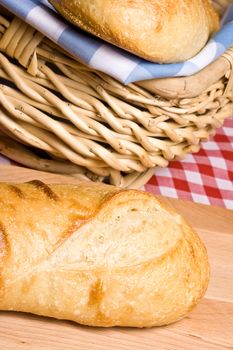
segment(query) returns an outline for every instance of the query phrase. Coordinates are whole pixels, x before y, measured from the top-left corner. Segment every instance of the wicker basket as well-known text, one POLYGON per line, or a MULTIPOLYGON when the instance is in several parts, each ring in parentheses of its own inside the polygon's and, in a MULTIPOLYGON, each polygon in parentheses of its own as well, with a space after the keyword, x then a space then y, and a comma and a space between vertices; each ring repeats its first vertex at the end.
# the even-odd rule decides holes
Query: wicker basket
MULTIPOLYGON (((125 86, 107 75, 93 70, 74 59, 60 48, 24 22, 8 13, 4 13, 0 18, 0 75, 2 82, 0 86, 0 153, 28 167, 41 170, 76 176, 82 180, 103 181, 122 187, 139 187, 146 183, 153 173, 156 167, 166 167, 171 160, 180 159, 187 153, 199 151, 201 141, 207 140, 224 121, 224 119, 233 115, 233 47, 217 60, 197 74, 190 77, 158 79, 151 80, 125 86)), ((216 5, 220 12, 224 11, 229 1, 215 1, 216 5)))

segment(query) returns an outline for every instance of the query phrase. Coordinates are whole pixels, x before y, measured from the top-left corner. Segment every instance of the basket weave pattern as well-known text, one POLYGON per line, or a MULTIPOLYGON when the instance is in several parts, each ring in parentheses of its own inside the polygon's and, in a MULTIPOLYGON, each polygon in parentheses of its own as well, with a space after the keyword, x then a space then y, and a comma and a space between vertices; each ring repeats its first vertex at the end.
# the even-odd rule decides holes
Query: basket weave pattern
MULTIPOLYGON (((156 94, 149 89, 135 84, 125 86, 103 73, 93 70, 79 62, 27 24, 16 17, 10 18, 0 16, 0 76, 6 83, 0 84, 0 152, 8 157, 25 165, 36 169, 72 175, 84 180, 107 181, 114 185, 125 187, 140 187, 152 176, 155 167, 166 167, 171 160, 183 158, 186 153, 199 151, 200 142, 208 139, 223 123, 226 118, 233 115, 233 48, 229 49, 223 56, 195 76, 187 78, 187 86, 192 86, 192 79, 199 84, 191 91, 178 88, 186 82, 185 78, 164 79, 161 85, 163 89, 156 88, 156 94), (166 90, 166 84, 173 87, 173 91, 166 90)), ((215 3, 221 11, 226 5, 227 1, 219 1, 215 3)))

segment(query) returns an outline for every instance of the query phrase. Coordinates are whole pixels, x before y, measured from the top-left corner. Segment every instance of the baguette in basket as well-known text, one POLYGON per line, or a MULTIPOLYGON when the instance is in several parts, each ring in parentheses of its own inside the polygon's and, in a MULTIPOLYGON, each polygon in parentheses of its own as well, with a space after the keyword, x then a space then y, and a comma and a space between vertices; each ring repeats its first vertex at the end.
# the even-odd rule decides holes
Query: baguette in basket
POLYGON ((195 306, 206 290, 209 276, 209 266, 205 248, 195 232, 191 228, 180 216, 164 207, 153 195, 135 190, 120 190, 114 187, 99 184, 61 185, 46 185, 38 180, 23 184, 0 184, 0 270, 1 274, 0 297, 0 309, 28 312, 40 315, 75 321, 82 324, 96 326, 121 326, 144 327, 157 326, 172 323, 183 317, 195 306))
POLYGON ((199 52, 205 45, 210 35, 219 28, 219 21, 217 13, 214 9, 211 0, 104 0, 94 0, 90 1, 82 0, 77 1, 73 0, 50 0, 51 4, 62 14, 69 20, 83 29, 111 43, 148 60, 162 63, 183 61, 190 58, 199 52))

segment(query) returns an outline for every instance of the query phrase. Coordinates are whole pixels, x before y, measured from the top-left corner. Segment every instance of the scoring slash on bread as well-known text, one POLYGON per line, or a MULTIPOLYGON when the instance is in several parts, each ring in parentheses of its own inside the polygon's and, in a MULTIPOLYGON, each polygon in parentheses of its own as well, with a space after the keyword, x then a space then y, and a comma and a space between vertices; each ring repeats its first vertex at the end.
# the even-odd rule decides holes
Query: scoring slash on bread
POLYGON ((217 13, 214 9, 211 0, 93 0, 89 1, 85 0, 50 0, 50 2, 64 17, 74 24, 87 31, 115 45, 133 53, 147 60, 162 63, 167 63, 183 61, 192 57, 196 54, 203 48, 211 34, 219 29, 219 18, 217 13))
POLYGON ((206 290, 209 278, 209 266, 206 250, 198 236, 182 217, 164 206, 151 194, 134 190, 123 190, 100 184, 60 185, 46 185, 38 180, 23 184, 0 183, 0 309, 27 312, 59 319, 71 320, 85 325, 109 327, 114 326, 146 327, 166 325, 182 318, 196 305, 206 290))

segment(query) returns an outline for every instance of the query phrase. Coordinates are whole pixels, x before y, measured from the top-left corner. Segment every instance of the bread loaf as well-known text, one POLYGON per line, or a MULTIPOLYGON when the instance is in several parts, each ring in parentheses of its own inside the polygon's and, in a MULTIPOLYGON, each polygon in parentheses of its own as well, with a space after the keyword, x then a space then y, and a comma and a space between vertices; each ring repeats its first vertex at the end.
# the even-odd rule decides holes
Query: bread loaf
POLYGON ((150 61, 163 63, 168 62, 175 62, 187 60, 196 54, 203 48, 211 34, 218 29, 219 25, 218 15, 214 9, 211 0, 93 0, 89 1, 83 0, 50 0, 56 9, 70 21, 85 30, 109 42, 150 61))
POLYGON ((23 184, 0 183, 0 309, 28 312, 40 315, 75 321, 81 324, 106 327, 115 326, 147 327, 165 325, 178 320, 185 316, 197 303, 207 288, 209 273, 209 266, 205 248, 196 234, 181 216, 167 209, 153 195, 135 190, 121 190, 108 186, 97 184, 63 185, 46 185, 38 180, 23 184))

